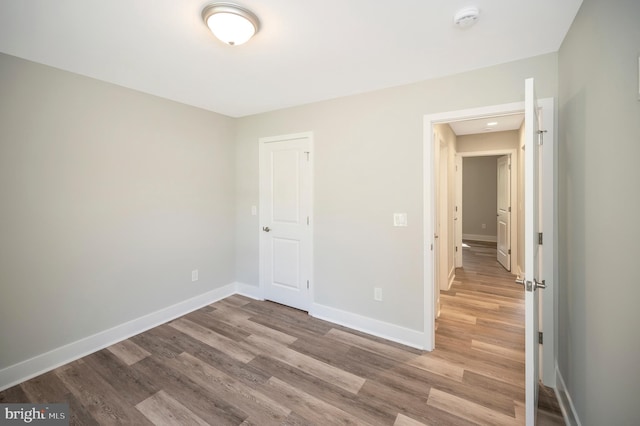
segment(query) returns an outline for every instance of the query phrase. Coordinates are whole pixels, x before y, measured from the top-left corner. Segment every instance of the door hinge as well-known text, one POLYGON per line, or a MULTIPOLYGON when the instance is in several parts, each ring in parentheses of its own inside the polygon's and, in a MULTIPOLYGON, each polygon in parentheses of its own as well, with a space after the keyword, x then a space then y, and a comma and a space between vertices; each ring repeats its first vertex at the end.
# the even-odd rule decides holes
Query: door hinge
POLYGON ((307 162, 309 162, 310 152, 308 151, 304 151, 305 155, 306 153, 306 158, 307 162))
POLYGON ((543 245, 543 233, 541 232, 539 233, 538 234, 538 243, 539 245, 543 245))
POLYGON ((511 249, 509 249, 508 252, 509 255, 511 255, 511 249))
POLYGON ((307 289, 309 289, 310 285, 309 280, 305 281, 307 282, 307 289))
POLYGON ((543 333, 544 332, 540 331, 538 333, 538 340, 539 344, 543 344, 543 333))
POLYGON ((508 207, 508 212, 511 212, 511 207, 508 207))
POLYGON ((455 250, 455 252, 458 252, 458 248, 456 245, 455 250))
POLYGON ((458 209, 458 206, 455 206, 455 210, 457 213, 458 209))
POLYGON ((306 220, 307 224, 308 226, 310 224, 310 220, 308 215, 306 220))
POLYGON ((538 135, 539 135, 538 139, 538 143, 539 145, 543 145, 544 133, 547 133, 547 130, 538 130, 538 135))
POLYGON ((430 245, 430 250, 433 251, 433 244, 430 245))

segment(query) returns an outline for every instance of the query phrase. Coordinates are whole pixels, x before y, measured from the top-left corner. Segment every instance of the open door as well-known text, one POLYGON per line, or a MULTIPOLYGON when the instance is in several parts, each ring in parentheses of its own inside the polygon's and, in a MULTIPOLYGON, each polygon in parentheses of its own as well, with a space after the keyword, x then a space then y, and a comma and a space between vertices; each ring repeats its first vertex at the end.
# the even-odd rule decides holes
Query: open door
POLYGON ((511 161, 510 156, 506 155, 498 158, 497 163, 497 260, 507 271, 511 271, 511 175, 511 161))
POLYGON ((525 277, 515 281, 524 286, 525 294, 525 401, 526 425, 534 426, 536 421, 539 383, 539 348, 538 329, 539 289, 544 288, 544 281, 539 278, 539 251, 541 247, 538 240, 539 216, 539 149, 540 123, 538 105, 535 95, 533 78, 525 80, 525 145, 524 184, 525 234, 524 254, 525 277))

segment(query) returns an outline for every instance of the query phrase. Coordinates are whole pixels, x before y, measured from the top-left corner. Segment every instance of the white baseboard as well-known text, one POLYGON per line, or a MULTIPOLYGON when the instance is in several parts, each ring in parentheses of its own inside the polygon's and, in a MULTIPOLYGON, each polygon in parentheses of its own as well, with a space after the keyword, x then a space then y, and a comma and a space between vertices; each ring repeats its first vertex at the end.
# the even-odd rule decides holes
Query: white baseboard
POLYGON ((463 234, 463 240, 479 241, 486 242, 497 242, 497 236, 486 235, 476 234, 463 234))
MULTIPOLYGON (((194 297, 114 327, 44 353, 0 370, 0 391, 18 384, 85 356, 201 308, 205 306, 235 294, 239 294, 258 300, 265 300, 259 287, 236 282, 194 297)), ((309 314, 318 318, 419 349, 424 349, 424 333, 382 321, 318 304, 313 304, 309 314)))
POLYGON ((0 391, 18 384, 65 364, 73 361, 152 328, 184 315, 236 293, 237 283, 232 283, 167 307, 114 327, 44 353, 0 370, 0 391))
POLYGON ((309 312, 311 316, 356 330, 402 344, 419 349, 424 349, 425 336, 423 332, 410 329, 357 314, 315 303, 309 312))
POLYGON ((581 426, 581 424, 570 395, 556 362, 556 380, 557 388, 556 386, 557 397, 562 413, 564 419, 566 424, 572 426, 574 425, 581 426))
POLYGON ((241 295, 257 300, 265 300, 260 287, 239 282, 236 282, 236 290, 237 294, 241 295))

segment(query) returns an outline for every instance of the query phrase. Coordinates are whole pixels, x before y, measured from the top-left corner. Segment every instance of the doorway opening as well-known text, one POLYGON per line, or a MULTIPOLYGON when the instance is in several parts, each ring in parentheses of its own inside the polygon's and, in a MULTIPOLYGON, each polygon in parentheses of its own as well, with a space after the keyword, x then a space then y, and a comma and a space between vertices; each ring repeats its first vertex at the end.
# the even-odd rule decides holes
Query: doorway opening
MULTIPOLYGON (((523 223, 517 209, 510 207, 518 204, 518 147, 522 145, 523 113, 463 121, 438 123, 433 127, 434 137, 435 220, 434 249, 436 319, 440 316, 442 291, 449 291, 464 262, 465 252, 469 256, 470 250, 465 250, 465 242, 486 247, 493 255, 494 263, 499 262, 507 271, 511 271, 511 258, 518 260, 518 223, 523 223), (475 133, 484 130, 486 123, 493 123, 492 132, 475 133)), ((523 269, 516 266, 515 271, 523 269)))
MULTIPOLYGON (((462 199, 462 203, 456 206, 460 212, 456 220, 462 221, 462 247, 466 248, 470 244, 497 249, 495 258, 507 271, 511 271, 511 214, 510 203, 511 197, 508 179, 497 179, 503 168, 506 175, 510 175, 509 165, 511 161, 511 155, 491 155, 489 156, 476 156, 463 158, 461 171, 457 171, 462 181, 462 196, 456 195, 456 199, 462 199), (504 184, 503 180, 507 180, 505 187, 499 192, 498 182, 504 184), (499 167, 503 162, 506 167, 499 167)), ((457 269, 465 267, 467 250, 463 250, 463 263, 457 269)))
MULTIPOLYGON (((484 243, 497 249, 495 259, 504 269, 516 275, 521 274, 523 229, 522 205, 522 170, 519 152, 520 139, 519 130, 505 130, 494 134, 497 140, 501 139, 513 146, 511 148, 483 151, 481 143, 471 152, 461 152, 457 154, 461 160, 457 162, 456 175, 457 180, 455 221, 457 226, 455 260, 456 268, 464 267, 463 256, 459 255, 464 240, 484 243)), ((481 135, 488 138, 492 135, 481 135)))
POLYGON ((500 249, 497 253, 502 255, 493 258, 500 260, 505 269, 511 271, 511 258, 517 259, 518 249, 517 239, 518 221, 516 208, 511 212, 512 199, 515 206, 518 195, 518 149, 522 135, 523 113, 516 113, 471 120, 437 123, 433 125, 434 229, 433 237, 435 302, 436 319, 440 313, 440 292, 450 290, 456 276, 456 268, 463 268, 463 239, 495 244, 500 241, 500 249), (498 158, 503 158, 505 167, 498 169, 498 158), (502 185, 502 191, 498 197, 498 180, 502 185), (503 179, 498 179, 499 171, 504 174, 503 179), (492 123, 492 127, 487 128, 485 123, 492 123))
MULTIPOLYGON (((455 220, 460 217, 461 211, 456 211, 456 201, 452 205, 447 216, 442 216, 442 206, 437 202, 443 197, 437 191, 442 189, 442 180, 439 180, 439 168, 443 164, 439 157, 440 136, 435 130, 440 125, 455 123, 467 123, 474 120, 482 120, 486 125, 494 117, 504 117, 524 113, 524 102, 511 103, 435 114, 425 116, 424 127, 424 201, 424 265, 425 349, 430 351, 435 348, 435 320, 439 311, 439 292, 443 282, 442 273, 436 269, 444 263, 442 256, 442 247, 438 246, 441 230, 447 229, 456 243, 453 250, 443 253, 448 257, 452 257, 454 266, 463 266, 462 253, 462 220, 455 220)), ((554 181, 556 165, 555 161, 554 130, 554 100, 549 98, 539 100, 549 143, 551 149, 545 149, 543 161, 548 165, 551 172, 542 176, 541 185, 545 197, 542 203, 541 216, 545 226, 545 238, 549 238, 549 244, 545 246, 542 263, 548 281, 557 282, 557 271, 554 260, 554 255, 557 245, 555 234, 555 217, 554 206, 557 198, 554 181)), ((542 307, 540 314, 544 326, 545 344, 542 348, 542 376, 544 384, 548 386, 555 386, 555 347, 556 343, 555 308, 556 286, 551 285, 551 289, 542 294, 542 307)), ((519 167, 519 147, 500 148, 486 144, 482 150, 475 150, 475 155, 511 155, 512 169, 519 167)), ((518 268, 519 260, 518 247, 521 243, 511 241, 512 258, 511 271, 515 274, 521 272, 518 268)), ((455 155, 451 161, 453 172, 462 162, 462 155, 455 155)), ((462 194, 459 181, 454 175, 448 186, 454 185, 458 187, 452 192, 462 194)), ((511 235, 517 234, 519 226, 516 216, 516 223, 511 223, 511 235)), ((523 184, 511 177, 512 192, 523 184)), ((516 215, 519 205, 512 199, 512 218, 516 215)), ((473 156, 474 150, 468 148, 466 155, 473 156)), ((452 176, 449 172, 447 180, 452 176)), ((517 177, 517 172, 511 174, 517 177)))

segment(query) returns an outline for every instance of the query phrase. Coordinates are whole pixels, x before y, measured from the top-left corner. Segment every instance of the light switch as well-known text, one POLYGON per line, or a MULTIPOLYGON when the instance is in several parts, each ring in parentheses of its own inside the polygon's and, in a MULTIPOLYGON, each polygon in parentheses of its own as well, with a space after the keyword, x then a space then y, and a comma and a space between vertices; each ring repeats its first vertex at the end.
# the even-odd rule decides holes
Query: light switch
POLYGON ((407 214, 405 213, 394 213, 393 215, 394 223, 394 227, 406 227, 407 225, 407 214))
POLYGON ((377 301, 382 301, 382 288, 377 287, 375 288, 374 289, 374 300, 377 301))
POLYGON ((256 216, 257 214, 257 206, 253 205, 252 207, 251 205, 251 212, 252 216, 256 216))

